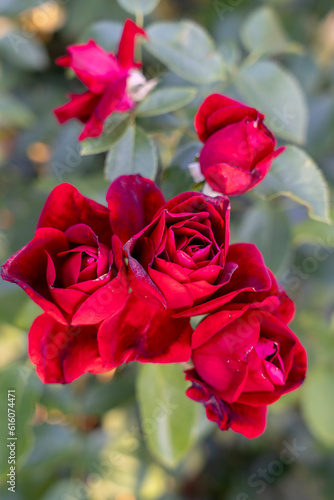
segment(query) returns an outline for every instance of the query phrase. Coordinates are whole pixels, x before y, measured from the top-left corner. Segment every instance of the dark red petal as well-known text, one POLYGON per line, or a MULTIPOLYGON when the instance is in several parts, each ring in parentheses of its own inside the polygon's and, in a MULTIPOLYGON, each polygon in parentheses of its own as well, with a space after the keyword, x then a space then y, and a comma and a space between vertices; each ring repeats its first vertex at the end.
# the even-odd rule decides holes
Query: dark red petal
POLYGON ((237 403, 230 404, 224 401, 215 390, 203 382, 195 370, 187 370, 185 379, 192 382, 192 386, 186 390, 186 395, 190 398, 201 403, 205 406, 208 419, 216 423, 221 430, 227 430, 230 428, 236 432, 238 432, 249 438, 254 438, 258 436, 265 430, 266 422, 266 406, 254 406, 237 403))
POLYGON ((124 68, 128 69, 134 66, 134 62, 135 40, 136 36, 140 35, 147 38, 146 32, 141 28, 135 24, 131 19, 126 19, 121 39, 119 45, 117 54, 117 58, 120 65, 124 68))
POLYGON ((226 253, 228 248, 230 232, 229 234, 230 206, 229 199, 225 196, 210 197, 197 192, 186 192, 176 196, 167 202, 164 208, 170 213, 175 214, 195 214, 204 212, 208 212, 208 216, 210 219, 211 227, 216 241, 219 246, 225 245, 224 246, 226 253))
POLYGON ((253 167, 265 158, 272 154, 275 146, 275 140, 274 136, 270 133, 266 127, 262 126, 261 122, 257 121, 247 121, 246 126, 247 139, 250 147, 253 153, 253 167))
POLYGON ((195 366, 197 372, 203 381, 215 389, 225 401, 230 402, 236 401, 240 394, 247 379, 248 371, 247 363, 241 360, 226 356, 220 352, 216 354, 213 352, 207 352, 203 349, 198 349, 192 352, 192 360, 195 366))
POLYGON ((137 299, 132 292, 124 309, 104 322, 100 328, 98 337, 99 347, 103 359, 117 366, 123 363, 133 361, 167 363, 188 361, 191 354, 190 340, 192 332, 189 319, 173 320, 171 310, 157 310, 150 305, 137 299))
POLYGON ((219 129, 229 124, 234 123, 243 119, 247 116, 254 120, 258 113, 256 110, 226 96, 218 94, 212 94, 206 98, 200 107, 195 118, 195 128, 200 139, 203 143, 208 137, 219 129))
POLYGON ((119 236, 123 244, 150 223, 158 209, 165 203, 164 196, 154 182, 139 175, 131 175, 127 176, 119 176, 111 185, 107 194, 107 200, 110 213, 110 219, 113 232, 119 236))
POLYGON ((92 114, 98 103, 101 97, 88 91, 82 94, 70 94, 71 101, 62 106, 54 109, 54 113, 58 119, 59 123, 63 123, 70 119, 75 118, 79 119, 81 122, 86 123, 92 114))
POLYGON ((81 141, 86 140, 84 139, 98 137, 102 134, 104 125, 102 121, 97 117, 95 113, 92 113, 92 114, 87 121, 84 128, 79 136, 78 140, 81 141))
POLYGON ((270 404, 279 399, 281 395, 292 391, 299 387, 305 379, 307 366, 307 356, 304 348, 294 333, 283 323, 277 318, 266 312, 259 312, 261 324, 261 336, 278 344, 280 357, 283 361, 286 381, 285 385, 279 385, 275 386, 274 390, 269 392, 259 391, 248 392, 241 395, 240 400, 242 402, 253 404, 270 404))
POLYGON ((261 254, 254 244, 244 243, 230 245, 225 266, 229 271, 228 278, 212 299, 205 303, 194 307, 176 315, 176 317, 185 317, 206 314, 218 311, 225 305, 230 302, 243 292, 249 291, 252 292, 258 292, 270 290, 271 285, 271 277, 265 265, 261 254))
POLYGON ((240 294, 236 297, 234 307, 238 307, 238 304, 247 304, 251 307, 261 309, 270 313, 277 317, 282 321, 287 324, 294 318, 295 308, 293 301, 288 297, 283 288, 277 281, 272 272, 268 269, 272 284, 270 289, 268 291, 260 292, 245 292, 240 294))
POLYGON ((16 253, 3 265, 1 274, 3 279, 18 284, 30 297, 35 302, 46 311, 51 313, 61 321, 65 321, 63 316, 59 309, 54 303, 48 287, 47 278, 48 255, 52 258, 57 258, 58 253, 68 250, 68 243, 64 234, 57 229, 51 228, 43 228, 37 230, 35 236, 32 241, 16 253))
POLYGON ((265 430, 266 426, 267 406, 257 406, 245 405, 237 403, 233 403, 231 406, 231 429, 242 434, 246 437, 251 439, 257 437, 262 434, 265 430))
POLYGON ((74 315, 72 321, 72 325, 83 325, 99 323, 108 317, 116 314, 123 308, 128 296, 128 285, 122 274, 120 274, 110 282, 96 291, 86 299, 74 315))
POLYGON ((240 122, 247 118, 249 121, 254 121, 260 116, 256 109, 245 106, 239 103, 240 104, 231 105, 224 108, 220 108, 213 112, 207 117, 206 124, 206 130, 208 137, 210 136, 222 128, 234 123, 240 122))
POLYGON ((72 316, 74 312, 85 300, 88 297, 87 294, 79 290, 72 289, 68 288, 51 288, 50 291, 52 297, 54 301, 60 309, 70 316, 72 316))
POLYGON ((71 226, 65 230, 65 234, 68 240, 71 244, 80 245, 85 245, 93 247, 98 247, 98 239, 92 228, 85 224, 82 223, 71 226))
POLYGON ((65 67, 70 67, 71 61, 71 56, 67 55, 59 57, 55 61, 57 65, 65 67))
MULTIPOLYGON (((106 119, 109 116, 117 109, 123 99, 126 92, 126 85, 127 75, 121 75, 123 76, 114 81, 110 83, 103 93, 99 102, 94 111, 95 117, 96 120, 103 123, 106 119)), ((129 108, 133 107, 134 103, 129 108)))
POLYGON ((266 291, 270 289, 271 285, 271 277, 266 267, 262 256, 260 252, 254 244, 246 243, 238 243, 230 246, 227 258, 227 262, 232 262, 238 265, 238 267, 232 275, 231 279, 224 289, 225 292, 231 292, 236 290, 240 292, 243 291, 266 291))
POLYGON ((98 97, 95 107, 85 121, 86 124, 79 137, 79 142, 89 138, 99 137, 102 134, 105 120, 114 112, 118 110, 122 102, 127 102, 127 106, 123 106, 122 111, 126 111, 134 106, 135 102, 131 100, 129 96, 125 99, 126 93, 126 84, 127 74, 121 74, 108 84, 102 93, 98 97))
POLYGON ((117 79, 123 70, 119 65, 114 55, 112 58, 104 49, 96 44, 94 40, 90 40, 88 43, 80 45, 73 45, 68 47, 67 50, 68 54, 71 59, 70 63, 66 59, 66 65, 72 69, 80 80, 84 83, 90 91, 96 94, 100 94, 111 81, 117 79))
MULTIPOLYGON (((109 212, 107 208, 92 200, 83 196, 75 187, 68 183, 64 183, 57 186, 49 195, 40 216, 37 227, 39 228, 46 227, 52 227, 60 230, 65 231, 72 226, 79 224, 84 224, 92 229, 98 238, 99 241, 105 244, 110 248, 111 242, 111 232, 109 218, 109 212)), ((83 232, 87 231, 83 228, 83 232)))
POLYGON ((98 353, 97 334, 98 326, 84 326, 72 327, 58 323, 49 314, 43 314, 36 319, 33 323, 28 336, 29 347, 28 348, 29 356, 33 364, 35 364, 39 376, 44 383, 69 383, 86 372, 99 373, 111 370, 114 367, 103 361, 98 353))
MULTIPOLYGON (((230 125, 219 130, 207 139, 200 153, 199 161, 203 175, 206 175, 206 170, 217 164, 222 164, 226 163, 246 171, 251 172, 254 165, 254 153, 253 148, 249 141, 247 130, 248 122, 243 121, 235 124, 230 125)), ((271 152, 274 150, 272 146, 271 152)))
POLYGON ((231 323, 240 317, 249 306, 247 303, 243 308, 232 310, 226 310, 220 311, 216 313, 210 314, 202 321, 199 324, 195 330, 192 339, 192 348, 195 349, 199 347, 203 344, 207 342, 216 334, 231 323))
POLYGON ((232 196, 240 195, 248 191, 251 187, 253 177, 253 173, 241 169, 232 165, 224 163, 218 163, 207 168, 205 172, 205 177, 207 182, 214 191, 227 195, 232 196))

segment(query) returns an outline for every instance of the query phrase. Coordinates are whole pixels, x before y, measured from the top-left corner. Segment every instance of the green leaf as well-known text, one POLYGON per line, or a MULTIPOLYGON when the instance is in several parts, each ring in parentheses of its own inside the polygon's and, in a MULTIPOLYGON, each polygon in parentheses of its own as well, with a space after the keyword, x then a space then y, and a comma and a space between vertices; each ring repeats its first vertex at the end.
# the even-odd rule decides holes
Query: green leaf
POLYGON ((90 138, 82 141, 81 146, 81 155, 88 155, 95 154, 107 151, 119 141, 123 136, 126 132, 129 127, 131 122, 131 118, 127 114, 123 113, 114 113, 107 119, 102 133, 99 137, 95 138, 90 138))
POLYGON ((21 127, 25 128, 30 127, 34 120, 34 116, 28 107, 23 103, 12 96, 7 94, 0 94, 0 127, 21 127))
POLYGON ((83 34, 80 38, 81 43, 88 41, 90 39, 94 39, 97 44, 103 47, 106 51, 115 53, 118 47, 121 36, 123 29, 123 24, 113 21, 99 21, 92 24, 83 34))
POLYGON ((297 44, 289 40, 282 27, 278 17, 272 8, 264 6, 254 11, 246 20, 241 29, 241 39, 246 49, 257 54, 275 54, 287 52, 300 52, 301 47, 297 44))
POLYGON ((240 47, 238 43, 234 40, 230 39, 220 44, 218 47, 219 52, 224 62, 224 66, 229 70, 232 71, 236 69, 239 63, 242 58, 242 52, 240 47))
POLYGON ((307 424, 312 433, 325 445, 330 446, 334 446, 334 421, 333 417, 334 411, 334 393, 333 389, 334 371, 329 368, 327 369, 320 367, 308 372, 308 376, 301 392, 303 414, 307 424))
POLYGON ((54 481, 41 498, 41 500, 76 500, 79 495, 80 500, 87 500, 88 496, 87 495, 88 488, 83 486, 79 479, 72 479, 68 480, 54 481), (80 492, 78 496, 78 491, 80 492))
POLYGON ((47 51, 43 43, 35 36, 32 38, 23 36, 21 32, 17 30, 12 30, 7 35, 0 39, 0 46, 1 56, 5 58, 9 63, 21 69, 26 70, 38 71, 43 70, 49 65, 49 59, 47 51))
POLYGON ((185 393, 187 386, 181 366, 177 364, 145 364, 140 366, 139 375, 137 379, 137 395, 141 416, 142 429, 145 435, 147 444, 150 450, 161 462, 170 467, 176 467, 189 451, 198 436, 199 422, 202 418, 201 405, 195 403, 186 397, 185 393))
POLYGON ((193 141, 193 140, 179 145, 175 155, 171 161, 171 165, 180 167, 185 170, 189 172, 188 167, 189 164, 195 162, 199 154, 203 144, 199 141, 193 141))
POLYGON ((224 77, 224 67, 222 59, 217 51, 213 41, 207 32, 200 26, 190 21, 183 21, 179 22, 162 22, 153 24, 147 29, 148 39, 144 46, 159 60, 163 62, 167 67, 181 77, 194 83, 210 83, 222 80, 224 77))
POLYGON ((330 223, 329 206, 329 197, 327 184, 322 173, 310 156, 303 150, 295 146, 287 146, 286 151, 284 152, 275 159, 272 167, 265 179, 255 188, 257 193, 262 197, 271 198, 282 195, 286 196, 306 206, 310 217, 323 222, 330 223))
MULTIPOLYGON (((293 226, 293 230, 294 242, 298 245, 302 245, 306 243, 313 244, 315 243, 321 245, 326 248, 334 248, 334 225, 320 224, 315 220, 310 219, 306 219, 300 224, 293 226)), ((334 213, 333 210, 331 216, 333 217, 334 213)))
POLYGON ((154 143, 150 137, 138 126, 131 126, 119 142, 111 148, 106 158, 105 171, 106 178, 111 181, 121 175, 140 174, 148 178, 154 179, 157 171, 157 156, 154 143))
POLYGON ((141 14, 145 15, 149 14, 156 8, 160 1, 161 0, 117 0, 117 1, 121 7, 130 13, 136 15, 141 14))
POLYGON ((175 166, 171 166, 164 171, 162 176, 161 189, 166 199, 168 200, 179 194, 186 191, 190 191, 193 184, 193 181, 190 173, 188 169, 183 169, 175 166))
POLYGON ((268 60, 263 60, 255 63, 256 64, 242 66, 237 73, 235 79, 235 85, 244 98, 248 105, 254 106, 266 115, 266 124, 276 135, 282 138, 299 144, 304 143, 305 139, 308 119, 307 114, 307 108, 304 95, 300 85, 293 75, 288 72, 276 63, 268 60))
POLYGON ((136 116, 143 117, 161 115, 178 109, 183 107, 192 101, 197 91, 195 88, 179 87, 168 87, 170 88, 160 89, 149 94, 147 98, 137 107, 136 116))
POLYGON ((255 206, 247 211, 240 226, 238 234, 238 241, 248 242, 256 244, 263 256, 266 264, 273 272, 277 273, 286 261, 290 250, 290 227, 289 222, 286 216, 283 212, 264 206, 260 202, 259 206, 255 206))

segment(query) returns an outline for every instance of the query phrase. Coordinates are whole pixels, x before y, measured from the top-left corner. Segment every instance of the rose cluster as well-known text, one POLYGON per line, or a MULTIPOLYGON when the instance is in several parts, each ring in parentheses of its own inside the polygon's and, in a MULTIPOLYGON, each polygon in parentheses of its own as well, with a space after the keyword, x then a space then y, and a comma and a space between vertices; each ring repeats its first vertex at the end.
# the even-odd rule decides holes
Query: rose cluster
POLYGON ((9 259, 2 269, 3 278, 18 284, 45 312, 34 321, 29 333, 29 355, 43 381, 47 383, 68 383, 85 372, 100 373, 132 361, 161 363, 192 362, 192 368, 186 371, 186 378, 193 383, 187 393, 189 397, 204 403, 209 419, 216 421, 221 429, 231 428, 250 437, 260 434, 265 427, 266 406, 300 385, 305 375, 306 358, 304 349, 288 326, 294 311, 293 303, 279 286, 254 245, 246 243, 229 244, 229 199, 224 196, 212 198, 196 192, 183 193, 166 202, 160 190, 152 181, 138 175, 118 177, 111 185, 107 194, 108 208, 84 197, 70 184, 61 184, 51 192, 42 211, 33 240, 9 259), (190 322, 190 316, 206 315, 193 332, 190 322))
MULTIPOLYGON (((275 138, 263 123, 264 116, 256 110, 224 96, 213 94, 205 100, 195 117, 195 128, 204 144, 199 159, 200 168, 210 186, 223 195, 211 197, 199 192, 185 192, 167 201, 155 183, 139 175, 120 176, 110 185, 104 206, 82 195, 70 184, 61 184, 51 192, 41 213, 34 238, 2 266, 2 279, 17 283, 44 312, 32 324, 28 337, 29 356, 44 383, 68 383, 85 373, 102 373, 129 362, 154 363, 188 363, 185 377, 191 383, 186 396, 205 405, 207 416, 223 430, 230 428, 249 437, 257 437, 265 428, 267 406, 302 384, 306 370, 306 352, 288 325, 294 315, 294 305, 265 264, 259 250, 251 243, 230 244, 230 203, 227 195, 241 194, 262 180, 282 148, 275 150, 275 138), (192 317, 200 317, 195 329, 190 325, 192 317)), ((134 42, 137 35, 147 35, 131 21, 126 21, 117 56, 107 53, 92 40, 85 45, 69 47, 68 54, 58 62, 72 68, 88 89, 84 94, 71 96, 71 102, 55 111, 60 121, 75 117, 86 123, 80 139, 101 135, 106 117, 113 113, 131 109, 136 105, 131 80, 139 80, 134 59, 134 42)))

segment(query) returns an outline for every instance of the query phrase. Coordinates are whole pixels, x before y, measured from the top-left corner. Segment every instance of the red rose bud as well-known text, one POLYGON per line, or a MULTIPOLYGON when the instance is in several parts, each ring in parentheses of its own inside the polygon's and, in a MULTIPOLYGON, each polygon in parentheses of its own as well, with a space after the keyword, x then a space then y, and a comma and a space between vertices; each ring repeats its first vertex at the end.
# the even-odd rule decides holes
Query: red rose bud
POLYGON ((252 299, 251 303, 235 301, 216 313, 208 316, 202 321, 194 332, 192 358, 194 369, 186 371, 186 379, 192 381, 192 386, 187 391, 188 397, 202 403, 206 409, 207 417, 218 424, 221 430, 232 429, 250 438, 256 437, 264 431, 266 423, 266 407, 277 400, 284 394, 298 388, 304 380, 306 372, 306 353, 299 340, 286 324, 292 317, 293 305, 274 280, 272 287, 267 294, 240 294, 238 300, 252 299))
POLYGON ((82 94, 70 94, 70 102, 54 110, 57 119, 61 123, 73 118, 80 120, 85 126, 78 140, 101 135, 106 118, 114 112, 123 112, 127 111, 135 106, 135 97, 131 91, 131 79, 138 80, 136 76, 138 65, 134 61, 135 38, 139 35, 146 37, 145 31, 128 19, 125 23, 117 54, 108 53, 91 39, 87 44, 68 46, 67 55, 58 59, 57 64, 72 69, 88 90, 82 94))
POLYGON ((251 189, 260 182, 268 172, 275 157, 282 153, 285 148, 274 150, 276 142, 275 137, 263 123, 264 115, 256 110, 228 97, 217 94, 211 94, 201 105, 195 118, 195 128, 200 139, 204 143, 199 159, 201 170, 206 180, 213 190, 228 195, 239 195, 251 189))

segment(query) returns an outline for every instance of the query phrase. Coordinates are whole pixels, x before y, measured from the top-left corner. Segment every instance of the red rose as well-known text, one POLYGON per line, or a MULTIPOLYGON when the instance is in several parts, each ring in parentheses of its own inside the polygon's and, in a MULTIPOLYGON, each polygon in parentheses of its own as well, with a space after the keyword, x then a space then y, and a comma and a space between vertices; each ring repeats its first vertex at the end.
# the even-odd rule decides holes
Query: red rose
POLYGON ((173 309, 178 317, 205 314, 220 307, 241 292, 267 290, 271 285, 270 277, 258 250, 251 244, 229 246, 229 202, 227 197, 212 198, 199 193, 184 193, 165 203, 161 192, 159 198, 157 187, 153 197, 146 198, 150 210, 150 214, 145 210, 145 219, 142 215, 143 211, 142 190, 146 189, 145 179, 138 175, 119 177, 111 186, 107 196, 112 219, 111 226, 121 239, 128 257, 130 287, 139 299, 150 303, 156 307, 173 309), (134 184, 130 188, 130 178, 134 184))
POLYGON ((228 195, 236 195, 241 194, 251 189, 263 179, 268 172, 275 157, 284 151, 284 147, 274 151, 276 142, 274 136, 263 123, 264 115, 256 110, 228 97, 217 94, 211 94, 201 105, 195 118, 195 127, 199 137, 204 143, 199 159, 201 170, 206 180, 213 190, 228 195))
POLYGON ((65 183, 56 187, 49 196, 42 211, 33 240, 15 254, 2 266, 2 279, 16 283, 46 312, 59 322, 65 324, 79 325, 100 323, 103 319, 119 309, 127 298, 127 285, 122 272, 123 265, 122 248, 119 238, 111 232, 109 218, 109 212, 107 208, 83 196, 71 185, 65 183))
POLYGON ((174 198, 168 202, 157 212, 148 225, 135 235, 131 237, 124 247, 128 256, 131 282, 131 287, 138 296, 149 301, 156 306, 161 306, 172 309, 184 309, 207 301, 216 292, 228 282, 234 269, 233 264, 225 266, 229 240, 229 214, 230 208, 228 199, 224 197, 210 198, 198 193, 184 193, 174 198))
POLYGON ((273 282, 270 291, 265 294, 241 294, 233 301, 217 313, 207 316, 199 325, 195 331, 192 340, 192 360, 195 368, 186 372, 186 379, 192 381, 192 387, 187 390, 187 396, 204 404, 209 419, 216 422, 222 430, 232 429, 251 438, 263 433, 266 422, 266 407, 278 399, 282 395, 299 387, 305 378, 306 368, 306 353, 296 336, 286 325, 293 315, 293 303, 279 287, 272 276, 273 282))
POLYGON ((138 65, 134 61, 134 47, 136 35, 146 36, 146 32, 128 19, 125 24, 117 55, 109 54, 102 48, 96 44, 94 40, 90 40, 87 44, 70 46, 67 50, 68 54, 58 59, 56 64, 71 68, 89 90, 82 94, 70 94, 71 101, 55 110, 56 116, 61 123, 73 118, 79 119, 85 126, 78 140, 83 140, 89 137, 97 137, 102 133, 104 120, 113 112, 124 112, 134 107, 135 102, 129 90, 129 82, 132 73, 136 79, 135 69, 138 65))
POLYGON ((46 312, 35 320, 29 332, 29 352, 32 362, 37 365, 37 371, 43 382, 69 382, 83 373, 90 371, 94 373, 113 368, 102 360, 98 352, 97 336, 98 326, 102 320, 118 311, 127 300, 128 288, 123 269, 122 245, 118 237, 111 231, 108 209, 92 200, 85 198, 70 184, 61 184, 51 192, 42 211, 34 239, 11 257, 2 268, 3 279, 16 283, 46 312))

